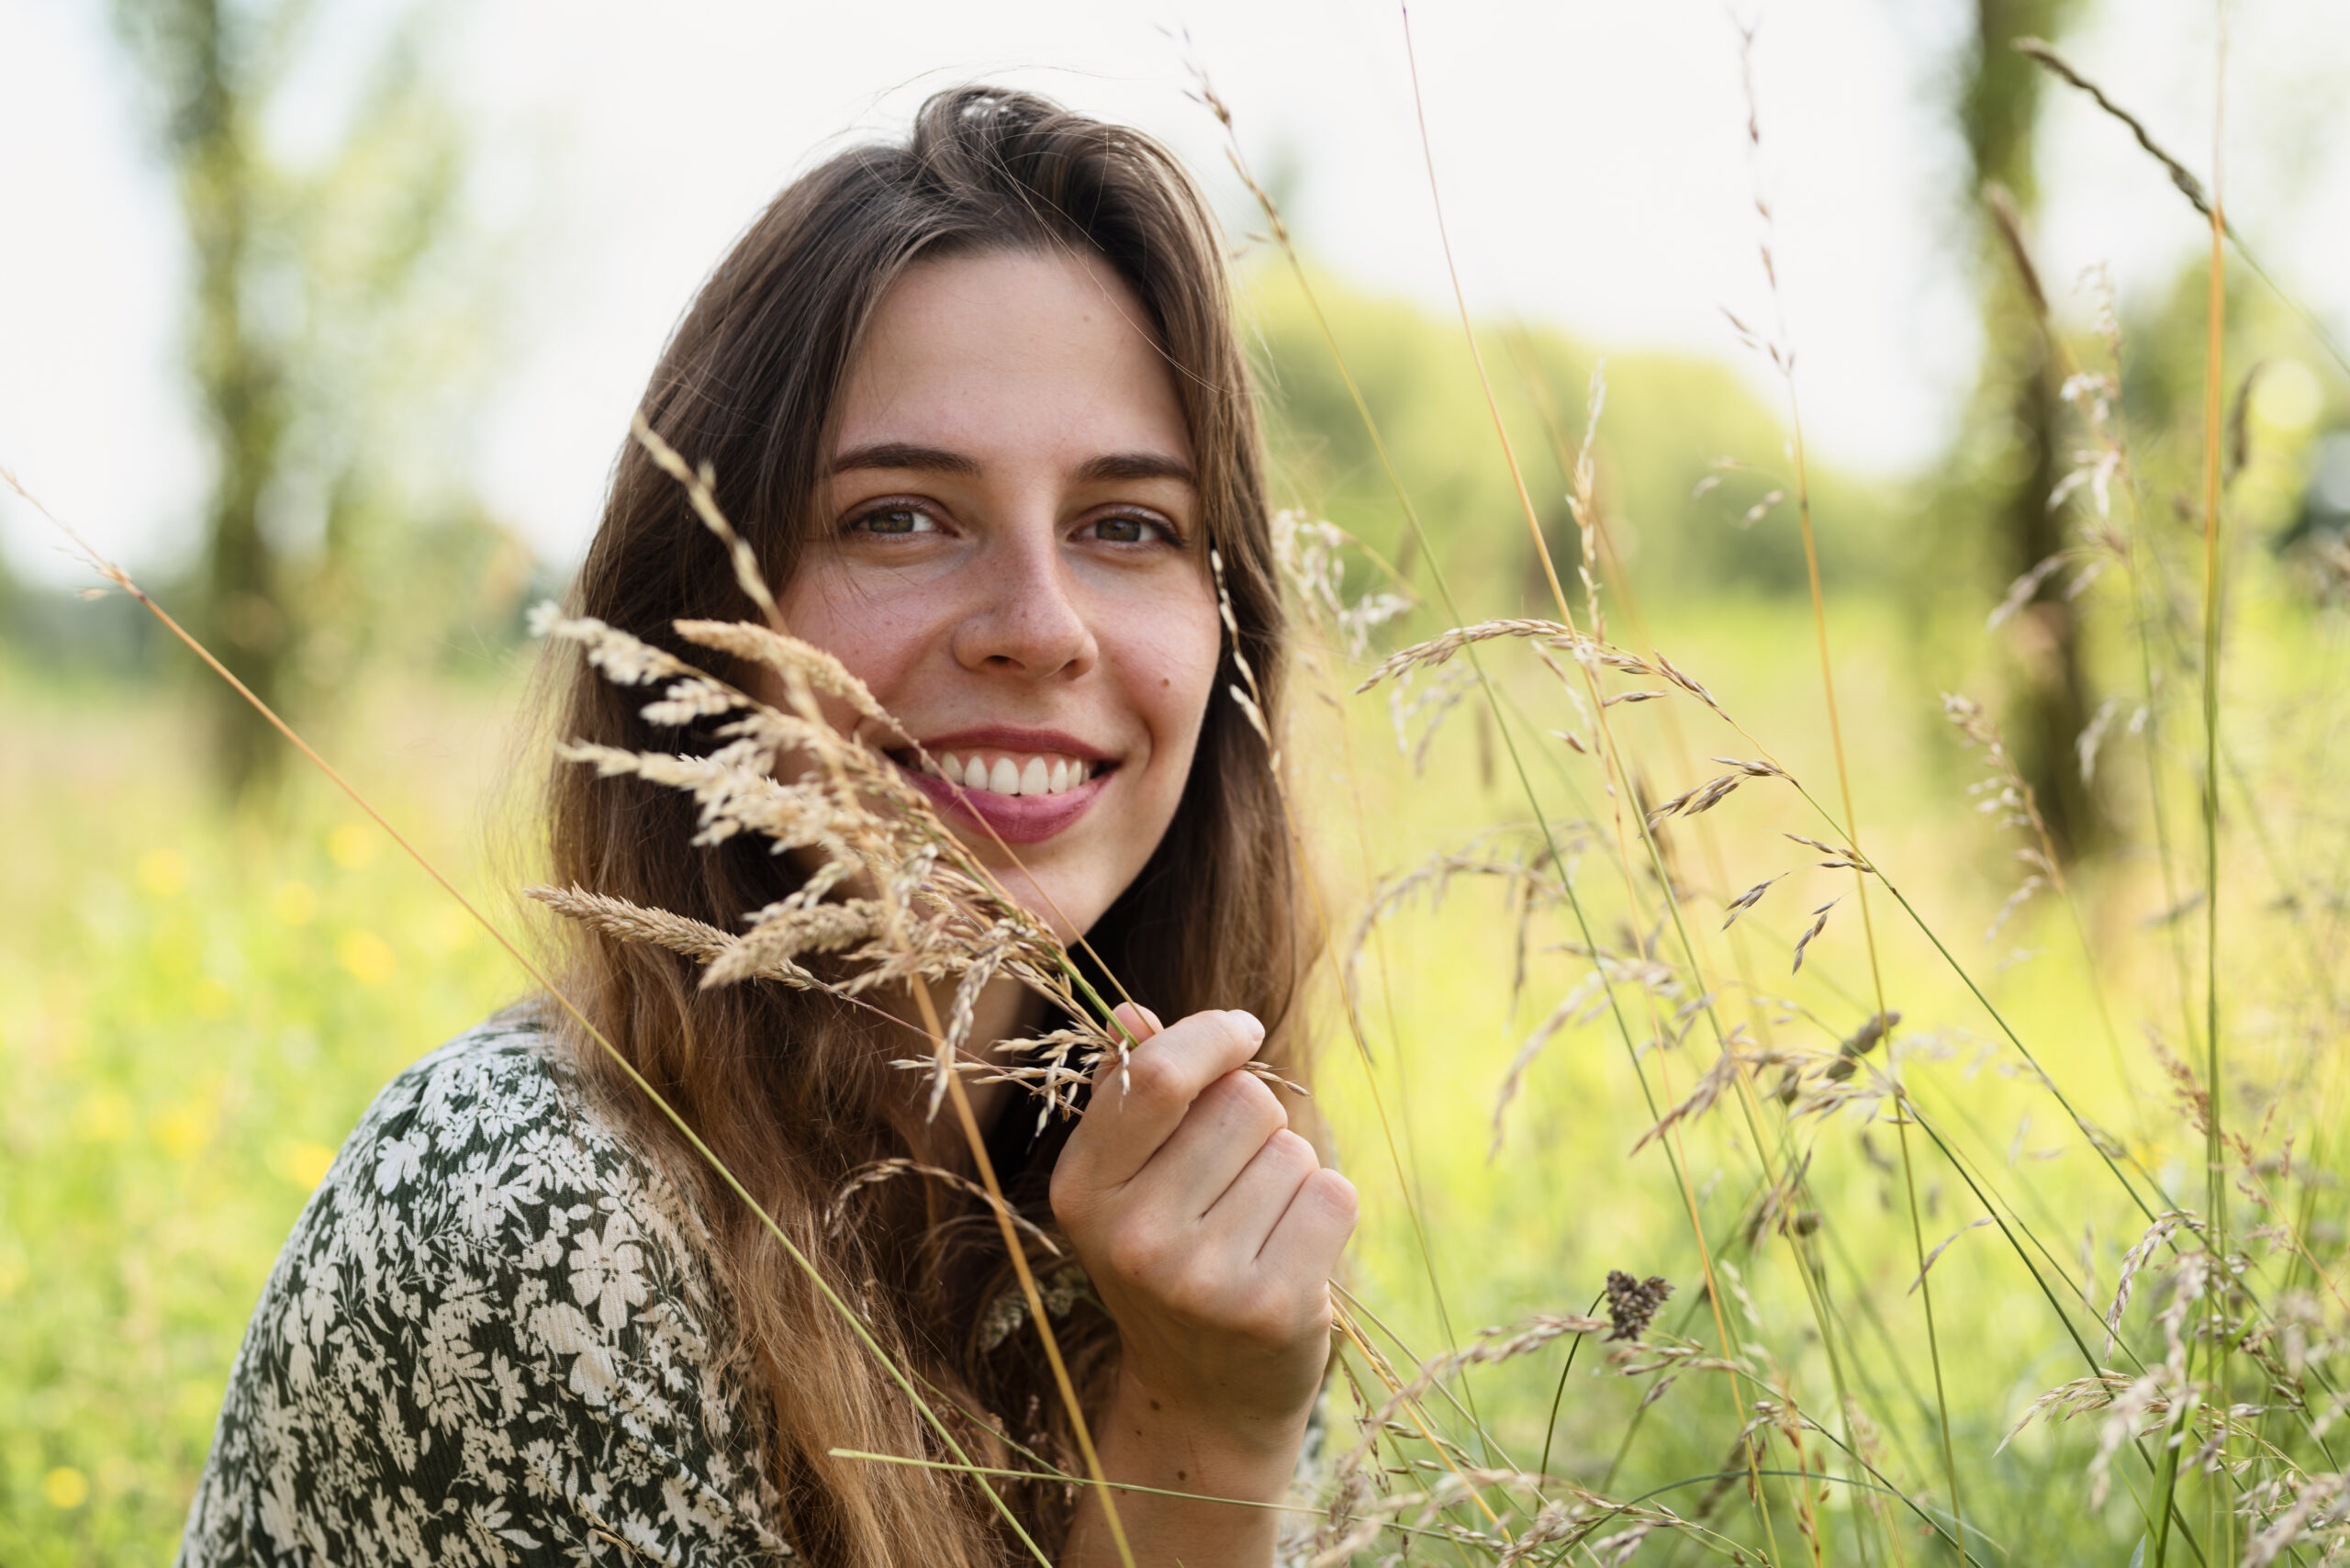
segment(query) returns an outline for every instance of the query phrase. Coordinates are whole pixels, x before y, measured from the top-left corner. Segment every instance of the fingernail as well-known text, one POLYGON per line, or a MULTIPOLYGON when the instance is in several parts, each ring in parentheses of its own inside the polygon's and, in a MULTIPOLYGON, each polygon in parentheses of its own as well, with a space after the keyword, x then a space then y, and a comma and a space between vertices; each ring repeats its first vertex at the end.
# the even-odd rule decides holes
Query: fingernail
POLYGON ((1251 1037, 1254 1042, 1261 1044, 1267 1033, 1262 1023, 1252 1014, 1244 1010, 1229 1010, 1228 1016, 1236 1020, 1242 1032, 1251 1037))

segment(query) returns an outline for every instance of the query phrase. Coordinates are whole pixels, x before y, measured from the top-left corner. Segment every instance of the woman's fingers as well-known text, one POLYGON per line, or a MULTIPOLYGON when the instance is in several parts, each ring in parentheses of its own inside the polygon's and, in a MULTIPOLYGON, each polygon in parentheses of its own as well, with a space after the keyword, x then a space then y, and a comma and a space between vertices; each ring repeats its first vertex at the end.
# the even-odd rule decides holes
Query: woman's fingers
POLYGON ((1300 1190, 1320 1166, 1316 1156, 1306 1139, 1285 1128, 1275 1131, 1252 1151, 1242 1168, 1200 1219, 1201 1238, 1211 1248, 1225 1250, 1253 1265, 1300 1190))
POLYGON ((1321 1169, 1312 1146, 1286 1128, 1269 1137, 1197 1226, 1186 1258, 1187 1305, 1198 1315, 1263 1343, 1289 1342, 1318 1332, 1328 1312, 1327 1282, 1353 1224, 1353 1191, 1341 1176, 1321 1169))
POLYGON ((1249 1059, 1265 1037, 1261 1024, 1243 1011, 1197 1013, 1149 1036, 1121 1062, 1107 1057, 1096 1074, 1089 1107, 1066 1148, 1056 1173, 1057 1209, 1064 1180, 1088 1190, 1119 1186, 1135 1177, 1176 1130, 1203 1090, 1249 1059))
POLYGON ((1187 1220, 1204 1218, 1267 1145, 1288 1126, 1287 1114, 1271 1090, 1253 1076, 1234 1070, 1200 1092, 1183 1120, 1129 1183, 1187 1220))
POLYGON ((1314 1284, 1326 1280, 1333 1271, 1357 1219, 1357 1195, 1350 1181, 1323 1165, 1309 1141, 1285 1128, 1269 1137, 1200 1223, 1201 1240, 1211 1248, 1227 1248, 1263 1275, 1278 1275, 1314 1284))
POLYGON ((1312 1172, 1292 1194, 1289 1204, 1259 1253, 1259 1265, 1297 1284, 1325 1284, 1335 1272, 1344 1248, 1358 1218, 1358 1196, 1350 1181, 1334 1170, 1320 1168, 1312 1172))

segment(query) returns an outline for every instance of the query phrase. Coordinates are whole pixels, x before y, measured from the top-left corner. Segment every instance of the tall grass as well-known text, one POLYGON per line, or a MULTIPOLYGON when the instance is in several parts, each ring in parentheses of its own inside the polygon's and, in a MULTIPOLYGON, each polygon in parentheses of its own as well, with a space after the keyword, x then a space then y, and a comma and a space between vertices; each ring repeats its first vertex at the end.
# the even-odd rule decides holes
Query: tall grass
MULTIPOLYGON (((2120 617, 2142 647, 2133 730, 2161 734, 2180 689, 2199 698, 2200 756, 2146 752, 2148 795, 2176 791, 2180 770, 2200 795, 2199 866, 2176 865, 2168 834, 2159 835, 2165 882, 2201 886, 2199 972, 2186 969, 2184 945, 2156 942, 2151 960, 2170 963, 2179 996, 2200 991, 2202 1076, 2154 1040, 2154 1054, 2200 1143, 2199 1183, 2132 1148, 2089 1112, 2079 1076, 1940 934, 1897 863, 1863 853, 1796 403, 1794 344, 1732 321, 1788 385, 1792 496, 1808 572, 1832 794, 1815 780, 1828 771, 1785 767, 1751 726, 1663 654, 1607 644, 1595 571, 1603 527, 1584 459, 1570 498, 1583 540, 1583 628, 1570 605, 1521 479, 1518 487, 1557 621, 1495 621, 1455 629, 1391 657, 1363 687, 1433 670, 1459 655, 1520 786, 1521 846, 1504 857, 1456 848, 1372 896, 1377 909, 1416 883, 1433 895, 1467 871, 1497 878, 1518 907, 1515 1002, 1531 946, 1572 955, 1573 985, 1516 1055, 1505 1082, 1519 1084, 1533 1057, 1573 1037, 1566 1024, 1613 1026, 1652 1126, 1626 1149, 1628 1175, 1652 1144, 1665 1169, 1651 1171, 1685 1207, 1685 1238, 1712 1320, 1710 1344, 1660 1332, 1604 1358, 1651 1391, 1598 1484, 1617 1480, 1635 1427, 1663 1388, 1684 1372, 1729 1384, 1736 1420, 1717 1469, 1665 1484, 1707 1485, 1695 1510, 1642 1511, 1555 1478, 1514 1473, 1500 1429, 1466 1400, 1446 1401, 1461 1424, 1450 1440, 1428 1433, 1427 1384, 1471 1366, 1542 1351, 1572 1327, 1556 1315, 1429 1361, 1427 1375, 1383 1399, 1364 1397, 1363 1436, 1340 1464, 1320 1554, 1328 1561, 1371 1547, 1404 1519, 1512 1562, 1581 1552, 1620 1561, 1662 1529, 1685 1531, 1698 1546, 1790 1557, 1772 1505, 1801 1538, 1793 1551, 1902 1561, 1905 1533, 1921 1528, 1933 1551, 1964 1560, 2007 1555, 2010 1547, 1962 1514, 1963 1478, 1984 1462, 1953 1434, 1954 1363, 1934 1310, 1933 1264, 1978 1225, 1997 1233, 2047 1315, 2036 1326, 2040 1348, 2070 1343, 2083 1373, 2024 1406, 2011 1438, 2051 1419, 2095 1426, 2096 1450, 2081 1468, 2079 1507, 2059 1531, 2108 1530, 2164 1562, 2176 1535, 2200 1560, 2265 1562, 2331 1548, 2344 1480, 2326 1439, 2343 1302, 2291 1293, 2303 1266, 2328 1279, 2304 1232, 2333 1174, 2289 1155, 2331 1130, 2329 1097, 2296 1116, 2271 1103, 2265 1149, 2224 1126, 2221 1106, 2285 1060, 2223 1054, 2222 706, 2232 720, 2255 719, 2270 691, 2222 702, 2226 225, 2216 196, 2195 202, 2210 221, 2199 603, 2180 615, 2164 542, 2147 532, 2115 404, 2124 348, 2107 332, 2102 374, 2076 374, 2067 397, 2094 393, 2097 413, 2080 456, 2098 510, 2084 520, 2079 548, 2039 572, 2084 595, 2106 569, 2121 578, 2120 617), (1727 930, 1788 871, 1774 869, 1740 894, 1686 879, 1664 835, 1744 789, 1750 796, 1784 786, 1779 836, 1824 855, 1816 868, 1850 873, 1861 949, 1833 999, 1771 999, 1752 1024, 1724 1025, 1725 999, 1753 997, 1752 969, 1719 967, 1693 939, 1692 913, 1710 902, 1727 930), (1889 1001, 1910 980, 1871 915, 1873 884, 1974 1003, 1964 1025, 1990 1025, 2008 1065, 2045 1101, 2087 1161, 2093 1190, 2060 1209, 2047 1201, 2049 1182, 2015 1168, 2028 1123, 2020 1124, 2006 1165, 1989 1159, 1978 1118, 1938 1102, 1928 1054, 1941 1042, 1889 1001), (1818 1196, 1839 1135, 1852 1123, 1890 1123, 1923 1343, 1887 1319, 1881 1252, 1876 1271, 1835 1244, 1850 1221, 1818 1196), (1741 755, 1653 809, 1640 783, 1662 759, 1637 725, 1610 719, 1619 702, 1694 703, 1737 735, 1741 755), (1690 1143, 1702 1118, 1716 1118, 1714 1155, 1736 1198, 1729 1215, 1710 1217, 1690 1189, 1690 1143), (1764 1269, 1793 1288, 1808 1318, 1795 1345, 1774 1341, 1754 1293, 1764 1269), (1955 1179, 1971 1219, 1929 1251, 1919 1182, 1955 1179), (1530 648, 1552 679, 1532 698, 1510 698, 1479 646, 1530 648), (2144 1226, 2115 1267, 2110 1305, 2094 1289, 2098 1223, 2144 1226), (1561 776, 1572 805, 1548 801, 1525 756, 1552 736, 1574 755, 1561 776), (1695 1084, 1660 1114, 1658 1092, 1673 1099, 1671 1061, 1696 1038, 1695 1084), (2266 1222, 2231 1237, 2230 1192, 2240 1189, 2266 1222), (2168 1294, 2134 1336, 2124 1315, 2150 1283, 2168 1294), (2053 1249, 2044 1232, 2083 1226, 2076 1263, 2053 1249), (1595 936, 1594 901, 1614 901, 1615 938, 1595 936), (2118 475, 2137 513, 2116 523, 2109 488, 2118 475), (2118 1477, 2136 1519, 2104 1517, 2118 1477), (1839 1495, 1850 1517, 1832 1548, 1830 1501, 1839 1495), (1742 1490, 1744 1507, 1717 1529, 1724 1493, 1742 1490), (1747 1323, 1734 1329, 1722 1304, 1726 1280, 1747 1323), (1889 1464, 1886 1439, 1901 1434, 1909 1451, 1889 1464), (1488 1468, 1466 1476, 1450 1446, 1488 1468), (1415 1433, 1393 1423, 1398 1408, 1416 1408, 1415 1433)), ((1944 699, 1994 767, 1992 807, 2036 839, 2020 854, 2033 869, 2018 894, 2050 885, 2075 929, 2083 983, 2109 1034, 2107 984, 2150 957, 2088 940, 2079 902, 2028 790, 1979 706, 1944 699)), ((1465 621, 1400 477, 1388 471, 1448 620, 1465 621)), ((1814 905, 1790 970, 1821 938, 1838 900, 1814 905)), ((1771 211, 1759 193, 1762 266, 1776 299, 1771 211)), ((1487 382, 1501 459, 1516 477, 1513 443, 1487 382)), ((1399 706, 1433 724, 1460 694, 1399 706)), ((2246 790, 2255 827, 2282 804, 2246 790)), ((2152 924, 2174 929, 2190 912, 2157 905, 2152 924)), ((1297 261, 1259 186, 1274 240, 1297 261)), ((1485 380, 1464 301, 1465 347, 1485 380)), ((2117 1052, 2118 1088, 2132 1089, 2132 1065, 2117 1052)), ((2038 1517, 2020 1521, 2043 1540, 2052 1533, 2038 1517)))
MULTIPOLYGON (((1292 804, 1326 889, 1324 1097, 1366 1202, 1345 1292, 1329 1458, 1292 1533, 1314 1560, 1571 1562, 2321 1562, 2343 1551, 2350 1492, 2336 1420, 2350 1399, 2339 969, 2350 845, 2330 771, 2345 651, 2341 610, 2297 564, 2241 543, 2279 485, 2278 432, 2240 409, 2244 452, 2230 437, 2225 221, 2214 198, 2206 386, 2188 431, 2135 424, 2118 329, 2048 326, 2073 372, 2078 544, 2051 570, 2084 607, 2112 710, 2079 766, 2097 774, 2123 846, 2094 865, 2062 866, 1986 706, 1917 681, 1893 607, 1809 594, 1808 602, 1634 600, 1607 502, 1604 409, 1515 431, 1495 409, 1496 464, 1547 442, 1573 478, 1582 558, 1544 564, 1545 607, 1459 599, 1402 473, 1388 469, 1418 561, 1403 573, 1295 519, 1287 526, 1309 694, 1284 745, 1292 804), (1399 576, 1428 586, 1389 653, 1399 576)), ((216 821, 151 759, 185 744, 167 711, 50 693, 19 672, 5 687, 9 812, 45 830, 0 870, 0 1560, 62 1563, 157 1556, 174 1535, 251 1295, 325 1154, 382 1078, 524 982, 349 813, 304 787, 270 831, 216 821)), ((381 748, 361 782, 449 861, 478 775, 386 767, 381 748)), ((1781 479, 1793 502, 1765 526, 1811 532, 1798 426, 1781 479)), ((1783 330, 1756 344, 1789 365, 1783 330)))

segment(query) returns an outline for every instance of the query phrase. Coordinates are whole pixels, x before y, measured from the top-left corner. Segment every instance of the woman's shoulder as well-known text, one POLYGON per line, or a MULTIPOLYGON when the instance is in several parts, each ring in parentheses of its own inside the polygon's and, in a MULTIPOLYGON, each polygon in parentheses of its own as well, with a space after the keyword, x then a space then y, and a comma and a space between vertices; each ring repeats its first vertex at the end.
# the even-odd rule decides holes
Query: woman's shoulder
MULTIPOLYGON (((415 1061, 379 1091, 339 1153, 321 1191, 369 1187, 382 1199, 412 1193, 410 1201, 431 1207, 449 1185, 487 1170, 529 1172, 533 1189, 591 1191, 668 1208, 674 1193, 668 1183, 585 1092, 565 1045, 536 1004, 525 1003, 496 1015, 415 1061)), ((467 1213, 472 1228, 497 1227, 490 1214, 467 1213)))
POLYGON ((699 1319, 709 1306, 702 1227, 687 1195, 584 1089, 565 1043, 534 1005, 524 1003, 465 1032, 402 1070, 377 1094, 342 1147, 295 1233, 334 1248, 358 1245, 477 1266, 487 1272, 540 1272, 578 1251, 585 1268, 605 1252, 632 1262, 656 1253, 678 1270, 679 1305, 699 1319))
POLYGON ((264 1289, 237 1361, 183 1552, 186 1563, 357 1560, 602 1561, 615 1542, 666 1562, 752 1562, 785 1556, 774 1500, 734 1384, 723 1370, 722 1314, 699 1226, 687 1199, 583 1091, 561 1041, 527 1008, 473 1028, 402 1071, 375 1097, 303 1213, 264 1289))

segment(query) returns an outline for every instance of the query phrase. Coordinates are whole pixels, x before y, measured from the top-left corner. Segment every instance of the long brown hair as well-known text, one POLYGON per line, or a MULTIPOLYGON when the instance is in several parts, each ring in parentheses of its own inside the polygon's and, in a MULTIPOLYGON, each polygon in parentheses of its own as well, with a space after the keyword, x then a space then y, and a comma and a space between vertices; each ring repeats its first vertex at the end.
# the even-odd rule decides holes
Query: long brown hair
MULTIPOLYGON (((786 582, 811 537, 840 390, 870 319, 891 283, 916 259, 1010 248, 1097 256, 1133 289, 1169 363, 1192 443, 1207 537, 1221 553, 1241 648, 1262 682, 1269 720, 1280 722, 1282 626, 1253 400, 1214 221, 1173 155, 1147 138, 1023 93, 968 86, 931 97, 906 140, 842 152, 784 188, 710 276, 666 347, 640 406, 648 424, 691 462, 711 465, 718 502, 757 551, 771 582, 786 582)), ((936 1182, 900 1179, 868 1191, 836 1228, 822 1219, 845 1175, 890 1156, 943 1157, 907 1077, 884 1064, 919 1043, 825 995, 756 984, 703 991, 689 960, 580 930, 567 973, 588 1014, 678 1110, 868 1323, 884 1350, 929 1385, 976 1461, 1002 1463, 1002 1435, 1077 1469, 1031 1328, 987 1345, 980 1323, 1008 1278, 1008 1261, 986 1212, 936 1182)), ((734 1360, 799 1550, 817 1562, 988 1564, 1017 1556, 1013 1538, 973 1484, 950 1473, 833 1460, 831 1448, 946 1458, 887 1374, 776 1243, 598 1051, 576 1051, 589 1090, 699 1201, 727 1301, 734 1360)), ((1191 776, 1171 826, 1143 871, 1089 934, 1093 949, 1136 998, 1169 1019, 1207 1007, 1246 1007, 1268 1023, 1270 1060, 1298 1075, 1299 875, 1262 739, 1221 695, 1210 702, 1191 776)), ((559 879, 727 926, 787 893, 796 878, 788 862, 740 843, 692 850, 692 803, 672 790, 560 767, 550 784, 553 870, 559 879)), ((710 666, 711 653, 679 645, 675 619, 754 614, 679 487, 632 442, 621 453, 600 525, 574 589, 575 609, 710 666)), ((631 749, 694 751, 702 738, 647 724, 634 697, 577 666, 562 675, 556 718, 565 734, 631 749)), ((1005 1115, 992 1151, 1015 1205, 1049 1227, 1046 1182, 1067 1126, 1031 1138, 1032 1117, 1005 1115)), ((1115 1327, 1081 1305, 1056 1327, 1089 1388, 1101 1389, 1114 1361, 1115 1327)), ((1025 1526, 1050 1551, 1066 1534, 1073 1489, 1024 1484, 1002 1488, 1025 1526)))

